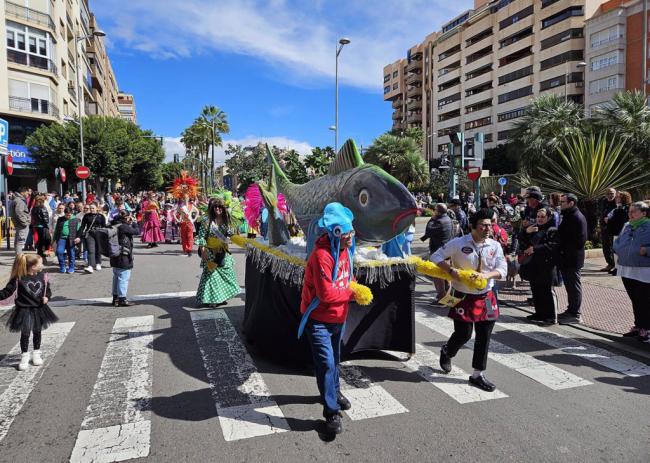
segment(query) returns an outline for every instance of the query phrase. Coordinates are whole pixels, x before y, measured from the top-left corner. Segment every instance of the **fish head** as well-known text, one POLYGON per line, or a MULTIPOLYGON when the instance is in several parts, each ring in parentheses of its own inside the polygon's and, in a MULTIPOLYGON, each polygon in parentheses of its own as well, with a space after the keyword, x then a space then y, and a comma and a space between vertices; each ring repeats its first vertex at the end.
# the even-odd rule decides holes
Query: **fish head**
POLYGON ((366 164, 355 169, 348 179, 339 193, 339 201, 354 212, 354 225, 357 241, 372 245, 379 245, 406 231, 413 222, 418 210, 414 197, 401 182, 386 172, 381 167, 371 164, 366 164))

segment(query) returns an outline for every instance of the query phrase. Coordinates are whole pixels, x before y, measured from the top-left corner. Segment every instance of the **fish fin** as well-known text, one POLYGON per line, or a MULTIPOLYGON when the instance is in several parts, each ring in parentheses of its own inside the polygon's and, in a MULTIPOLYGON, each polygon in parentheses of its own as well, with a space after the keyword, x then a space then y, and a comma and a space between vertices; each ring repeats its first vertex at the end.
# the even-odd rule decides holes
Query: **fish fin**
POLYGON ((275 170, 271 167, 268 183, 259 180, 258 185, 262 200, 265 206, 268 210, 268 218, 269 222, 267 238, 272 246, 278 246, 289 242, 290 236, 286 222, 283 219, 278 207, 278 195, 277 191, 275 170))
POLYGON ((348 139, 339 151, 334 160, 330 165, 329 170, 329 175, 335 175, 345 171, 351 169, 364 165, 364 162, 357 148, 355 143, 352 139, 348 139))
POLYGON ((276 174, 278 180, 280 185, 285 184, 290 184, 290 181, 275 158, 271 150, 267 144, 265 144, 267 155, 267 163, 271 168, 272 172, 276 174))

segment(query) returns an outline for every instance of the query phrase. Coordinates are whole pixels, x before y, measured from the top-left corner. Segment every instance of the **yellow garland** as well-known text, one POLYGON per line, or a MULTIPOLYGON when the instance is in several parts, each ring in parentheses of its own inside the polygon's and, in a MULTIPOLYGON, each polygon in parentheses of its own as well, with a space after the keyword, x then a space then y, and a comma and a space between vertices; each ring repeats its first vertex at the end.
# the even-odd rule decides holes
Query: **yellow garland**
MULTIPOLYGON (((361 262, 356 264, 357 267, 378 267, 388 265, 402 264, 415 265, 418 272, 425 275, 450 281, 452 279, 451 275, 430 261, 426 261, 414 255, 404 259, 387 261, 373 260, 361 262)), ((267 246, 255 240, 244 237, 240 235, 235 235, 231 237, 233 243, 241 247, 248 245, 256 247, 274 256, 287 261, 297 266, 306 267, 306 261, 283 252, 275 248, 267 246)), ((464 285, 477 290, 483 290, 487 285, 487 280, 479 276, 477 272, 470 270, 458 270, 459 279, 464 285)), ((370 293, 370 300, 372 300, 372 294, 370 293)), ((367 305, 362 303, 358 302, 362 305, 367 305)))
POLYGON ((373 300, 373 295, 370 288, 364 285, 362 285, 352 280, 349 287, 354 293, 355 302, 360 305, 365 306, 369 305, 373 300))

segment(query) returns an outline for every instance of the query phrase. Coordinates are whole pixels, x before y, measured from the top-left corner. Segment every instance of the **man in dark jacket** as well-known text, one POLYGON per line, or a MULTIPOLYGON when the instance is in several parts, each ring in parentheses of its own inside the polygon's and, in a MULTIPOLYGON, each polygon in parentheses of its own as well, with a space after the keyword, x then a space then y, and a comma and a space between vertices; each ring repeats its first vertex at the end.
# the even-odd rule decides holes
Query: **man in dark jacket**
POLYGON ((613 246, 613 237, 609 232, 606 220, 610 212, 617 207, 616 200, 616 190, 613 188, 608 188, 605 197, 601 198, 598 203, 598 213, 603 253, 607 264, 607 266, 600 270, 604 272, 609 272, 614 269, 615 264, 612 246, 613 246))
POLYGON ((27 237, 31 220, 27 199, 31 193, 31 189, 22 185, 14 196, 14 200, 10 209, 10 216, 13 222, 15 230, 15 237, 14 241, 15 253, 18 254, 22 253, 27 237))
POLYGON ((126 210, 121 210, 111 224, 117 227, 118 238, 121 249, 120 255, 110 257, 110 263, 113 270, 113 282, 112 286, 113 298, 113 306, 127 307, 135 304, 127 300, 127 292, 132 269, 134 265, 133 250, 133 237, 139 233, 137 224, 131 215, 126 210))
MULTIPOLYGON (((435 214, 427 224, 425 231, 425 235, 421 237, 421 241, 429 240, 429 249, 431 255, 435 252, 453 238, 453 226, 452 221, 448 214, 447 206, 443 203, 438 203, 435 207, 435 214)), ((444 297, 448 289, 446 280, 434 278, 434 285, 436 289, 437 301, 444 297)))
POLYGON ((96 270, 101 270, 101 263, 102 263, 100 246, 95 236, 94 230, 98 228, 102 228, 106 226, 106 220, 104 215, 98 212, 96 203, 92 203, 89 207, 89 212, 84 215, 81 224, 78 241, 84 240, 86 249, 88 253, 88 266, 83 270, 87 273, 92 273, 96 270))
POLYGON ((587 238, 587 223, 584 216, 577 207, 577 197, 570 193, 562 195, 560 202, 562 219, 558 228, 558 240, 559 266, 567 293, 568 301, 568 307, 566 311, 558 315, 558 323, 563 324, 581 323, 581 304, 582 300, 581 271, 584 264, 585 254, 585 245, 587 238))

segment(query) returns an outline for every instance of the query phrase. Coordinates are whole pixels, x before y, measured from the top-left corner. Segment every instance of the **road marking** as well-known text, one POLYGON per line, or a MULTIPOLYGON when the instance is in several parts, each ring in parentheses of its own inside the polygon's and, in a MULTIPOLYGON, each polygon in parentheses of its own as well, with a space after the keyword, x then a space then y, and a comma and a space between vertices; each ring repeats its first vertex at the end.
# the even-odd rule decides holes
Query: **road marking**
POLYGON ((3 440, 15 418, 21 410, 33 389, 42 376, 45 370, 50 364, 75 323, 70 321, 69 323, 56 323, 43 332, 41 347, 44 362, 42 366, 38 367, 31 365, 28 370, 21 372, 17 370, 17 366, 20 361, 21 351, 19 343, 11 349, 9 353, 0 361, 0 441, 3 440))
MULTIPOLYGON (((155 293, 151 294, 129 296, 129 300, 138 302, 150 300, 156 300, 192 297, 196 295, 196 291, 186 291, 182 292, 155 293)), ((59 308, 64 307, 87 305, 108 304, 112 302, 113 298, 111 297, 105 297, 101 298, 77 299, 54 301, 49 303, 50 306, 59 308)), ((245 294, 245 289, 240 287, 241 291, 239 294, 245 294)), ((2 313, 2 309, 0 309, 0 313, 2 313)))
MULTIPOLYGON (((469 374, 456 366, 452 366, 452 370, 449 374, 445 374, 440 370, 439 363, 439 358, 437 354, 420 344, 416 344, 416 352, 409 360, 401 361, 405 366, 442 391, 461 404, 508 397, 508 395, 497 389, 492 392, 483 391, 469 384, 468 380, 469 374)), ((393 352, 387 351, 391 355, 395 355, 393 352)))
POLYGON ((226 442, 288 431, 289 427, 280 408, 274 400, 270 399, 270 391, 225 312, 220 309, 214 310, 191 312, 192 322, 224 438, 226 442))
MULTIPOLYGON (((521 374, 530 378, 553 390, 558 390, 589 385, 592 383, 573 374, 527 354, 519 352, 512 348, 497 341, 491 340, 490 343, 488 357, 494 361, 514 370, 521 374)), ((415 317, 416 321, 429 329, 449 338, 454 330, 453 323, 451 319, 437 315, 420 308, 416 308, 415 317)), ((474 340, 472 339, 465 345, 471 350, 474 346, 474 340)))
POLYGON ((513 317, 507 316, 501 316, 502 322, 496 323, 499 327, 514 331, 542 343, 558 349, 563 353, 579 357, 623 374, 630 377, 638 377, 645 376, 650 374, 650 366, 644 363, 626 357, 621 355, 616 355, 608 350, 591 345, 569 337, 554 331, 547 330, 539 326, 522 322, 513 317))
POLYGON ((153 332, 154 318, 151 314, 146 316, 119 318, 115 321, 108 344, 72 454, 69 462, 112 462, 148 456, 150 451, 151 414, 150 410, 152 391, 153 332))
POLYGON ((359 367, 352 365, 348 362, 342 362, 340 365, 340 376, 343 381, 340 382, 341 391, 347 399, 351 402, 352 408, 344 412, 353 420, 360 420, 403 413, 408 413, 407 409, 382 387, 373 383, 369 377, 365 375, 359 367))

